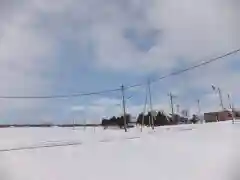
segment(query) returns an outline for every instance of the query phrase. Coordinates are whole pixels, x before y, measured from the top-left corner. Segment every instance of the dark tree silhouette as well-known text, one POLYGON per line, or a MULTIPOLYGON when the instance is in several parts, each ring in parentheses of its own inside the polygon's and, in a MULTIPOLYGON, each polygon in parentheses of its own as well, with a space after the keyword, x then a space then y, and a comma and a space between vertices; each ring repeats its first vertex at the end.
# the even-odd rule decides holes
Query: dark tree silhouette
MULTIPOLYGON (((106 128, 110 126, 120 126, 118 127, 123 128, 124 126, 124 116, 117 117, 113 116, 112 118, 108 119, 102 119, 102 126, 104 126, 106 128)), ((126 114, 126 123, 127 127, 128 125, 131 120, 131 116, 130 114, 126 114)))
MULTIPOLYGON (((168 117, 161 112, 157 112, 157 116, 155 117, 153 117, 154 122, 154 126, 162 126, 171 124, 171 122, 170 122, 168 117)), ((142 123, 142 119, 143 121, 143 125, 147 126, 151 126, 151 121, 152 115, 149 111, 147 115, 145 115, 142 113, 139 114, 137 120, 137 122, 136 123, 141 125, 142 123)))

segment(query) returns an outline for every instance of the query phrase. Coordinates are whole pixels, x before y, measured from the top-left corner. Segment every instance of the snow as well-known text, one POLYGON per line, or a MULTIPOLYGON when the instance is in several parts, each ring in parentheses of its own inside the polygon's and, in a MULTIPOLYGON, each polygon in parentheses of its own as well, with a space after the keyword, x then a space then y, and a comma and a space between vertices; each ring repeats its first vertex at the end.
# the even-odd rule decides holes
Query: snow
POLYGON ((139 128, 135 128, 126 133, 122 130, 104 130, 101 128, 88 128, 85 130, 81 128, 74 129, 70 128, 14 128, 0 129, 0 179, 3 180, 97 180, 135 180, 145 180, 149 179, 154 180, 204 180, 239 179, 237 172, 239 165, 238 161, 239 157, 238 153, 239 147, 240 123, 232 124, 229 122, 161 127, 157 128, 153 131, 147 128, 141 133, 139 128), (63 145, 59 147, 50 147, 54 145, 63 145), (73 145, 70 146, 63 146, 69 143, 73 145), (24 148, 21 150, 16 150, 16 148, 24 148), (26 149, 30 147, 37 149, 26 149), (10 149, 14 151, 6 151, 10 149))

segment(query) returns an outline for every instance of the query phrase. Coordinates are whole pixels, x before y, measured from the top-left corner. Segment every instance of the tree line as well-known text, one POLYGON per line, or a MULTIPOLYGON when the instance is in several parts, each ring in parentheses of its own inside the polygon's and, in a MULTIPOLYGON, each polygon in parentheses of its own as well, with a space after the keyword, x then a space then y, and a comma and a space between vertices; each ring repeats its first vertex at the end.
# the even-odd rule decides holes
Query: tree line
MULTIPOLYGON (((195 115, 190 119, 183 117, 177 114, 171 115, 167 115, 163 112, 161 111, 157 111, 156 114, 156 116, 153 115, 153 113, 149 112, 145 115, 146 114, 142 113, 139 114, 135 123, 136 125, 151 126, 160 126, 171 125, 184 124, 193 123, 194 124, 198 122, 199 120, 199 118, 195 115)), ((123 128, 124 126, 124 116, 120 116, 120 117, 113 116, 112 118, 106 119, 107 118, 102 119, 102 121, 101 125, 105 127, 106 128, 110 126, 118 126, 119 128, 123 128)), ((132 115, 128 114, 126 116, 126 124, 128 127, 130 122, 132 124, 131 122, 131 116, 132 115)))

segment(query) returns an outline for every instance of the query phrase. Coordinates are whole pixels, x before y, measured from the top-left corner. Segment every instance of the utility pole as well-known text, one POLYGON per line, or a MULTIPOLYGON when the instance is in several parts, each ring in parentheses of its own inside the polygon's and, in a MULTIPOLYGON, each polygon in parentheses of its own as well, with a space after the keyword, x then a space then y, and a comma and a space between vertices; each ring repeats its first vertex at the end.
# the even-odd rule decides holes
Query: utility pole
POLYGON ((197 101, 198 112, 199 116, 201 112, 200 102, 199 98, 197 101))
POLYGON ((220 105, 223 111, 224 111, 224 108, 222 94, 221 90, 218 86, 218 92, 220 101, 220 105))
POLYGON ((148 79, 148 84, 147 82, 148 86, 149 99, 150 105, 150 110, 151 114, 150 112, 151 116, 151 126, 153 130, 154 128, 154 122, 153 113, 152 100, 151 93, 151 89, 150 84, 151 86, 150 82, 151 84, 150 79, 148 79))
POLYGON ((173 100, 173 96, 171 92, 169 93, 170 99, 171 107, 172 117, 172 121, 174 118, 174 109, 173 100))
POLYGON ((232 124, 236 123, 235 122, 235 115, 234 108, 233 104, 231 100, 230 94, 228 94, 229 107, 231 110, 232 120, 232 124))
POLYGON ((235 122, 235 115, 234 104, 232 102, 232 116, 233 114, 232 118, 233 116, 232 123, 233 125, 235 122))
MULTIPOLYGON (((197 102, 198 112, 199 119, 201 114, 200 100, 198 98, 197 102)), ((200 119, 201 123, 203 123, 203 119, 200 119)))
POLYGON ((125 96, 125 91, 124 93, 125 89, 123 84, 121 87, 122 95, 122 99, 123 113, 124 124, 124 128, 125 132, 127 132, 127 128, 126 115, 126 111, 125 96))
POLYGON ((230 95, 229 93, 228 96, 229 108, 232 109, 232 105, 230 95))
POLYGON ((144 125, 144 120, 145 114, 147 103, 148 95, 147 97, 148 94, 146 89, 145 103, 144 101, 143 115, 141 125, 141 133, 144 125))
POLYGON ((212 87, 213 91, 217 92, 219 97, 221 109, 223 112, 225 109, 223 103, 222 92, 220 88, 218 87, 216 88, 213 84, 212 87))
POLYGON ((170 92, 169 94, 170 98, 171 108, 172 116, 172 120, 175 121, 175 117, 174 108, 173 98, 174 98, 178 97, 174 95, 170 92))

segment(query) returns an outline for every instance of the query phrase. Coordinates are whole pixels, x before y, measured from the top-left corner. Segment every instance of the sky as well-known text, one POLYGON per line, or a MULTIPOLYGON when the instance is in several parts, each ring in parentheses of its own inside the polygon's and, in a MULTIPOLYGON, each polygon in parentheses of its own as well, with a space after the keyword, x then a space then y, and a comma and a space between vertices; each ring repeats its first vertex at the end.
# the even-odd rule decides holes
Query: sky
MULTIPOLYGON (((39 96, 69 94, 98 91, 119 88, 122 84, 127 85, 146 82, 147 78, 156 78, 171 72, 226 53, 240 47, 240 20, 240 1, 235 0, 122 0, 21 0, 0 0, 0 96, 39 96)), ((194 114, 197 110, 197 99, 200 99, 201 108, 202 112, 220 109, 218 96, 211 88, 212 84, 222 89, 225 107, 228 107, 227 93, 231 94, 235 107, 239 107, 240 101, 238 94, 240 87, 237 83, 240 76, 240 54, 235 54, 219 61, 193 71, 157 82, 151 85, 153 108, 170 112, 169 91, 178 97, 174 98, 174 105, 180 104, 180 109, 188 109, 194 114)), ((121 92, 114 92, 101 95, 64 99, 0 99, 0 123, 33 123, 46 122, 63 123, 79 122, 99 123, 102 117, 122 114, 121 105, 121 92)), ((146 90, 145 86, 126 91, 127 103, 127 112, 135 115, 143 110, 146 90)))

